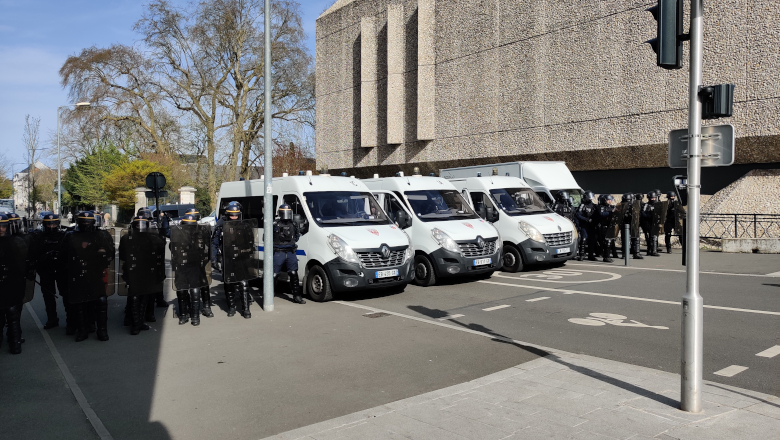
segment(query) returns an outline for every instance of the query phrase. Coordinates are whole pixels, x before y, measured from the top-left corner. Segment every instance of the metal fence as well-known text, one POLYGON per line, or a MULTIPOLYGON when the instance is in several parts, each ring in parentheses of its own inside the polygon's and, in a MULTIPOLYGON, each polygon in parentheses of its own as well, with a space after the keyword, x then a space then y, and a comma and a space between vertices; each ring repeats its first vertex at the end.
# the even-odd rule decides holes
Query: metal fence
POLYGON ((700 221, 700 238, 720 239, 727 238, 765 238, 780 239, 780 214, 716 214, 702 213, 700 221))

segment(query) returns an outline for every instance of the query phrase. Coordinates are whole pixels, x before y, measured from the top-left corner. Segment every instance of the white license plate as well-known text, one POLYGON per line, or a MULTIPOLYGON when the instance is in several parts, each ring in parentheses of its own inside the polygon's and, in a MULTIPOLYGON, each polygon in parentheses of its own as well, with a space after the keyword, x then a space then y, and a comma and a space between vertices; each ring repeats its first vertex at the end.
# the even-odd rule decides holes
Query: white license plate
POLYGON ((570 253, 570 248, 566 247, 568 248, 560 248, 556 250, 557 254, 570 253))
POLYGON ((473 266, 478 266, 490 264, 493 261, 489 258, 485 258, 483 259, 479 259, 473 260, 473 266))
POLYGON ((376 271, 375 274, 375 278, 384 278, 389 277, 398 276, 399 272, 398 269, 391 269, 393 270, 376 271))

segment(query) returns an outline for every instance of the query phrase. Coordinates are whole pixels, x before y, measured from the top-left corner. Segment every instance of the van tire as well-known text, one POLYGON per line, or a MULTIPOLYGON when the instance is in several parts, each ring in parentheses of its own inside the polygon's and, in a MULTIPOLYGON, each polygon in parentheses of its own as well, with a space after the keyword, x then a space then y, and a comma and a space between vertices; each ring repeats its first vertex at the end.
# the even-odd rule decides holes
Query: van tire
POLYGON ((311 299, 317 302, 325 302, 333 299, 333 292, 325 270, 320 265, 313 265, 309 270, 306 279, 306 289, 311 299))
POLYGON ((502 258, 502 270, 506 272, 513 273, 522 271, 524 269, 524 265, 521 253, 517 248, 512 245, 506 245, 504 248, 502 258))
POLYGON ((419 286, 426 287, 436 284, 436 277, 433 266, 429 259, 424 255, 416 255, 414 259, 414 283, 419 286))

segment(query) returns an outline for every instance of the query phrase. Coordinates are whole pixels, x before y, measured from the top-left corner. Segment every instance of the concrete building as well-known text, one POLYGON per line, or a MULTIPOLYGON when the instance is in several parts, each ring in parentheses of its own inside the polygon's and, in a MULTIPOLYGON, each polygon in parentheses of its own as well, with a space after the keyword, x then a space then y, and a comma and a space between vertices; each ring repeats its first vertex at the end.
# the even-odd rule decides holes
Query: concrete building
MULTIPOLYGON (((338 0, 318 18, 316 32, 317 166, 358 175, 389 174, 419 166, 425 174, 449 167, 522 160, 565 160, 582 186, 598 192, 644 191, 656 187, 671 190, 671 176, 685 172, 667 167, 667 138, 669 130, 687 127, 688 42, 685 46, 683 70, 667 71, 655 66, 655 54, 645 41, 655 36, 656 23, 647 9, 655 0, 338 0)), ((736 159, 732 167, 704 169, 702 193, 711 195, 754 168, 780 168, 780 4, 776 0, 728 0, 705 2, 704 84, 735 83, 734 117, 705 123, 733 123, 737 134, 736 159)))
MULTIPOLYGON (((24 169, 13 174, 13 188, 14 208, 17 214, 24 216, 32 215, 31 211, 33 208, 30 204, 31 181, 30 176, 30 169, 33 168, 29 166, 24 169)), ((46 165, 39 161, 35 163, 34 170, 38 171, 51 170, 46 165)), ((45 209, 45 206, 38 201, 33 209, 37 212, 45 209)))

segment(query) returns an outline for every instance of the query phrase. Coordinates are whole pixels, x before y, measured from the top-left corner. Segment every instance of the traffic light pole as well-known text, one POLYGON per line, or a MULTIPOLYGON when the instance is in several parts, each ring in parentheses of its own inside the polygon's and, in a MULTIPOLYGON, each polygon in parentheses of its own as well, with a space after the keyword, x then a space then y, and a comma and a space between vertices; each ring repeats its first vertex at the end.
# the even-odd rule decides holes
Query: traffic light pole
POLYGON ((264 110, 264 184, 265 188, 264 203, 264 217, 263 226, 264 230, 263 267, 263 310, 269 312, 274 310, 273 248, 273 220, 275 215, 273 203, 272 176, 272 129, 271 89, 272 85, 271 68, 271 15, 270 0, 265 0, 264 7, 264 110))
POLYGON ((681 410, 694 413, 701 412, 703 339, 703 299, 699 292, 699 242, 701 171, 701 122, 702 104, 699 97, 702 77, 703 31, 703 0, 691 0, 690 49, 688 162, 688 216, 686 224, 687 275, 686 290, 682 300, 681 410))

